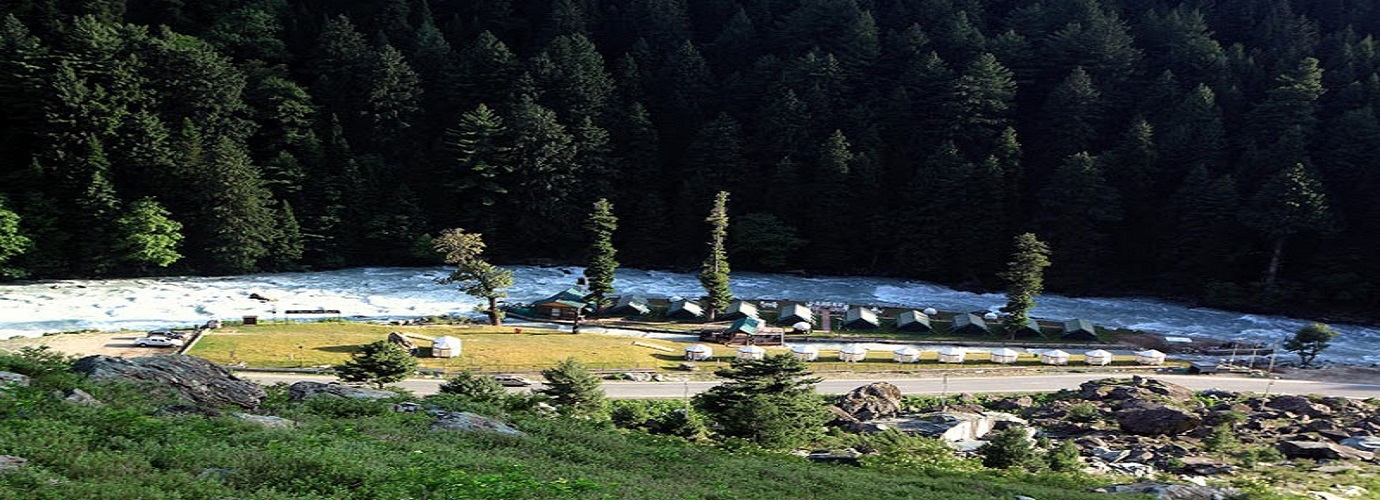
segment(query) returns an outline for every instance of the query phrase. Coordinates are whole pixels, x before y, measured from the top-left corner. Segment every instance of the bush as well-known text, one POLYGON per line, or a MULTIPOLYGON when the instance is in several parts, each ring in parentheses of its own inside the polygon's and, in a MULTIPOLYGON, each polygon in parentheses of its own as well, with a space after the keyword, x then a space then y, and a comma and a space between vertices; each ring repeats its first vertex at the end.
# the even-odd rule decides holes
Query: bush
POLYGON ((1077 445, 1071 441, 1065 440, 1048 453, 1046 459, 1049 469, 1056 472, 1073 472, 1081 470, 1083 465, 1077 445))
POLYGON ((501 403, 508 394, 503 386, 491 377, 476 375, 470 372, 465 371, 448 380, 440 386, 439 391, 443 394, 453 394, 466 397, 477 402, 490 403, 501 403))
POLYGON ((1084 402, 1075 404, 1069 407, 1066 416, 1068 420, 1075 422, 1081 422, 1086 423, 1100 420, 1101 415, 1097 407, 1091 403, 1084 402))
POLYGON ((1011 468, 1022 468, 1033 471, 1038 470, 1043 466, 1030 439, 1027 428, 1019 426, 1012 426, 995 433, 987 444, 978 449, 978 453, 982 458, 983 465, 992 468, 1006 469, 1011 468))

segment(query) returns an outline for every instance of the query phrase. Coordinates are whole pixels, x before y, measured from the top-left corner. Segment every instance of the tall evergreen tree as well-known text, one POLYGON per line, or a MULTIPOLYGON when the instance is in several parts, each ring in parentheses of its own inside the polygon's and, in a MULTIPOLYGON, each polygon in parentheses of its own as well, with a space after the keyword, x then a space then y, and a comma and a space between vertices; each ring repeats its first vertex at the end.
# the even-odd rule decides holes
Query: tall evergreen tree
POLYGON ((699 279, 706 293, 707 310, 710 322, 714 320, 719 311, 723 311, 732 299, 732 293, 729 286, 730 271, 725 244, 728 232, 729 219, 727 210, 728 192, 721 191, 716 194, 709 216, 705 220, 710 224, 709 255, 705 258, 699 275, 699 279))
POLYGON ((601 413, 606 402, 599 378, 588 370, 585 366, 573 357, 567 357, 558 363, 555 367, 542 371, 546 387, 537 392, 551 398, 554 405, 568 415, 587 416, 601 413))
POLYGON ((613 244, 613 234, 617 228, 618 219, 613 213, 613 206, 608 200, 602 198, 594 203, 593 210, 585 223, 585 227, 592 234, 584 274, 587 278, 591 299, 602 306, 607 305, 610 296, 614 291, 615 272, 619 264, 615 257, 617 252, 613 244))
POLYGON ((256 271, 260 260, 267 256, 269 246, 274 236, 275 219, 271 206, 271 194, 264 186, 243 145, 222 137, 208 150, 204 165, 197 169, 200 175, 198 194, 205 204, 196 223, 198 231, 189 236, 190 247, 203 249, 204 268, 218 273, 239 274, 256 271))
POLYGON ((1015 333, 1026 327, 1029 318, 1028 313, 1035 305, 1035 297, 1042 293, 1044 268, 1050 266, 1050 249, 1032 233, 1023 233, 1015 238, 1011 258, 1001 276, 1007 283, 1007 304, 1000 310, 1006 314, 1002 322, 1004 328, 1014 340, 1015 333))
POLYGON ((1321 185, 1307 168, 1300 163, 1276 173, 1256 194, 1249 208, 1243 215, 1243 221, 1268 241, 1270 245, 1270 256, 1263 279, 1263 287, 1268 292, 1273 291, 1283 259, 1286 242, 1292 237, 1307 232, 1327 233, 1336 229, 1336 223, 1326 195, 1321 185))
POLYGON ((730 367, 716 371, 716 375, 729 380, 694 397, 694 404, 713 419, 722 435, 747 439, 763 447, 780 449, 799 446, 818 436, 827 417, 822 401, 816 396, 813 385, 822 380, 812 376, 807 366, 801 361, 788 354, 769 356, 761 360, 734 360, 730 367))
POLYGON ((1083 290, 1094 284, 1094 277, 1109 249, 1107 224, 1121 220, 1122 214, 1118 195, 1109 188, 1095 158, 1084 152, 1069 157, 1059 166, 1040 193, 1040 225, 1051 247, 1059 251, 1060 265, 1051 276, 1051 284, 1083 290))

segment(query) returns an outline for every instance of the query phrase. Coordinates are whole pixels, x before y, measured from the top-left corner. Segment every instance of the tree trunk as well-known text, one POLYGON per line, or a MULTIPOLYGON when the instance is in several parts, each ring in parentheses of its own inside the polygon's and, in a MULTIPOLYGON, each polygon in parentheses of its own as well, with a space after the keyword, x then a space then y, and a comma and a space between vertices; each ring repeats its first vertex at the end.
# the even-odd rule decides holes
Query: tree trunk
POLYGON ((1271 257, 1267 269, 1264 282, 1264 291, 1269 292, 1273 291, 1277 280, 1277 276, 1282 257, 1285 242, 1285 238, 1281 237, 1275 240, 1271 257))
POLYGON ((502 320, 497 304, 497 299, 492 297, 488 299, 489 308, 487 312, 492 326, 501 326, 502 320))

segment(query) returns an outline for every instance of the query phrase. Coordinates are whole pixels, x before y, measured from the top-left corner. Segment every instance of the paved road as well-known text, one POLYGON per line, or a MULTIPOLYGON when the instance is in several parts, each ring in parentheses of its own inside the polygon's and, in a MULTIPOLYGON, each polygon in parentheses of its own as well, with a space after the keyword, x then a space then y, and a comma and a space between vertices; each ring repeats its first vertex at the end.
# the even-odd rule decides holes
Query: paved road
MULTIPOLYGON (((841 394, 871 382, 886 381, 897 385, 904 394, 1048 392, 1076 388, 1083 382, 1110 376, 1091 373, 1025 376, 989 377, 905 378, 826 379, 815 387, 820 393, 841 394)), ((1152 377, 1196 390, 1218 389, 1236 392, 1249 392, 1279 394, 1313 394, 1359 398, 1380 397, 1380 385, 1232 377, 1219 375, 1205 376, 1156 374, 1152 377)), ((609 397, 623 399, 662 398, 680 398, 699 393, 719 383, 706 381, 628 382, 606 381, 603 388, 609 397)), ((303 374, 274 374, 254 372, 239 372, 238 376, 264 384, 287 383, 304 380, 330 382, 335 377, 303 374)), ((410 379, 395 385, 421 395, 436 394, 442 379, 410 379)))

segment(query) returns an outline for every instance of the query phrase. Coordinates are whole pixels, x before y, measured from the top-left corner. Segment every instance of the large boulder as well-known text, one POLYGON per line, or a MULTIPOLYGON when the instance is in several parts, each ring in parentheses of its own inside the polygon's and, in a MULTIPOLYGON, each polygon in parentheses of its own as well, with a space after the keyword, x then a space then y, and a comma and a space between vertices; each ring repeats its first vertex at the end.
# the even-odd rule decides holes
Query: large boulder
POLYGON ((909 434, 930 437, 950 442, 979 440, 993 430, 1012 425, 1024 426, 1028 424, 1025 420, 1010 414, 998 412, 975 413, 953 412, 920 415, 914 418, 899 418, 879 419, 855 425, 853 430, 861 432, 882 432, 888 430, 894 430, 909 434))
POLYGON ((439 414, 430 427, 433 430, 464 431, 486 431, 515 436, 522 436, 526 434, 505 423, 469 412, 453 412, 439 414))
POLYGON ((31 382, 30 377, 22 374, 5 371, 0 371, 0 393, 5 393, 10 386, 29 386, 31 382))
POLYGON ((858 420, 863 421, 893 417, 899 414, 903 406, 902 394, 899 388, 893 384, 886 382, 875 382, 857 388, 839 397, 836 406, 849 415, 858 420))
POLYGON ((1114 415, 1122 431, 1132 434, 1152 436, 1159 435, 1176 435, 1188 432, 1200 426, 1203 420, 1195 413, 1153 401, 1141 400, 1132 400, 1124 403, 1114 415))
POLYGON ((390 391, 352 387, 344 385, 305 381, 301 381, 290 385, 288 389, 289 399, 293 401, 299 401, 319 397, 329 397, 368 400, 378 400, 396 397, 398 394, 390 391))
POLYGON ((1192 390, 1185 387, 1170 383, 1138 376, 1134 376, 1129 379, 1112 378, 1089 381, 1080 385, 1080 398, 1098 401, 1118 401, 1138 399, 1178 402, 1192 401, 1195 394, 1192 390))
POLYGON ((1097 492, 1123 494, 1121 493, 1153 495, 1156 500, 1225 500, 1239 497, 1242 493, 1234 488, 1213 486, 1173 484, 1152 482, 1140 482, 1129 484, 1115 485, 1092 490, 1097 492))
POLYGON ((1350 447, 1328 442, 1310 441, 1282 441, 1276 444, 1276 448, 1284 455, 1289 458, 1330 459, 1343 459, 1372 460, 1376 456, 1371 452, 1358 450, 1350 447))
POLYGON ((1341 445, 1355 449, 1368 452, 1380 452, 1380 437, 1372 436, 1356 436, 1346 438, 1340 441, 1341 445))
POLYGON ((397 345, 406 349, 410 352, 415 352, 417 348, 416 344, 404 334, 400 332, 390 332, 387 339, 389 343, 397 345))
POLYGON ((284 429, 296 427, 297 423, 291 420, 275 416, 250 414, 246 413, 232 413, 233 417, 246 422, 258 425, 265 428, 272 429, 277 429, 282 428, 284 429))
POLYGON ((93 355, 78 360, 71 369, 94 380, 119 381, 153 384, 198 405, 219 406, 235 406, 247 409, 255 409, 267 394, 261 387, 251 382, 239 379, 221 367, 201 358, 184 355, 168 355, 149 357, 127 358, 99 355, 93 355))
POLYGON ((1298 415, 1303 415, 1311 417, 1321 417, 1331 415, 1334 411, 1326 405, 1315 403, 1306 397, 1289 395, 1271 397, 1265 404, 1266 407, 1298 415))

